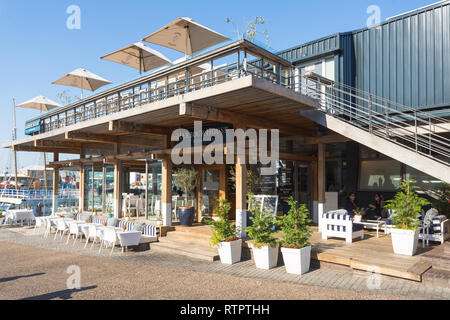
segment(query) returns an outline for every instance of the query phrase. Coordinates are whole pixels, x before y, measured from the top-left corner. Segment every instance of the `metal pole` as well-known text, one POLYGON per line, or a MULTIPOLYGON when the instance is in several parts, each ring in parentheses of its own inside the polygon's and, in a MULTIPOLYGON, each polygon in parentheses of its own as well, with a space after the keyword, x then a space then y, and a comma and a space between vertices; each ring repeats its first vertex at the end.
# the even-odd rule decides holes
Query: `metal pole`
POLYGON ((146 175, 145 192, 145 219, 148 220, 149 216, 149 189, 148 191, 149 183, 149 162, 150 161, 146 160, 145 175, 146 175))
MULTIPOLYGON (((16 195, 18 195, 18 186, 17 161, 17 153, 15 149, 14 150, 13 152, 14 156, 14 161, 15 179, 15 185, 16 195)), ((14 123, 13 136, 13 140, 15 140, 17 139, 16 126, 16 107, 15 100, 13 97, 13 107, 14 123)))
POLYGON ((414 111, 415 123, 415 147, 417 153, 418 151, 418 136, 417 119, 417 111, 414 111))
POLYGON ((432 126, 431 117, 429 117, 429 154, 431 157, 432 153, 432 126))
POLYGON ((372 121, 372 96, 373 95, 369 94, 369 132, 371 133, 373 132, 372 121))

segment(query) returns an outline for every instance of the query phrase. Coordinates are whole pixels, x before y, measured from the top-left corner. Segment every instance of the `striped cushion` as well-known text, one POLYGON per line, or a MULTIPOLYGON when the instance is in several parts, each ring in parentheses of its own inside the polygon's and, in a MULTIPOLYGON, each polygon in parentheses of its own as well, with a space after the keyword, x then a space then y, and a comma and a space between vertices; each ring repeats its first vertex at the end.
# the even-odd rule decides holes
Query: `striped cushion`
POLYGON ((323 218, 328 219, 337 220, 348 221, 352 220, 352 218, 351 216, 346 214, 336 213, 331 212, 329 213, 325 213, 323 216, 323 218))
POLYGON ((126 228, 126 231, 133 231, 134 225, 135 224, 131 222, 119 221, 118 227, 122 229, 125 224, 126 228))
POLYGON ((158 236, 158 228, 155 226, 150 225, 146 225, 144 229, 144 233, 143 233, 145 236, 154 237, 158 236))
POLYGON ((441 223, 447 219, 446 216, 442 215, 440 216, 434 217, 432 220, 432 226, 433 224, 432 231, 434 233, 440 234, 442 232, 441 227, 441 223))
POLYGON ((100 224, 102 225, 107 222, 107 219, 95 218, 93 218, 92 221, 95 224, 100 224))

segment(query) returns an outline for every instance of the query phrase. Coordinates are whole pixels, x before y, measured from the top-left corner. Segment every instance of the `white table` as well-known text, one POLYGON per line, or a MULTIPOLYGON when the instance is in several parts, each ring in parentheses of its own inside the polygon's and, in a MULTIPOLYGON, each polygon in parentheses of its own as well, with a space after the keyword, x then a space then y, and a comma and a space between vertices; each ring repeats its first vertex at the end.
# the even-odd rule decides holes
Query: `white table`
POLYGON ((20 221, 23 227, 24 221, 27 221, 28 225, 30 225, 32 221, 36 220, 34 215, 33 210, 21 209, 17 209, 19 210, 9 210, 6 212, 5 219, 5 224, 16 224, 20 221))
MULTIPOLYGON (((377 238, 379 238, 379 231, 381 227, 382 229, 384 225, 386 225, 387 224, 383 221, 367 220, 366 221, 356 222, 354 223, 359 223, 363 225, 365 229, 375 229, 377 234, 377 238)), ((387 229, 388 228, 384 227, 385 234, 387 234, 387 229)))

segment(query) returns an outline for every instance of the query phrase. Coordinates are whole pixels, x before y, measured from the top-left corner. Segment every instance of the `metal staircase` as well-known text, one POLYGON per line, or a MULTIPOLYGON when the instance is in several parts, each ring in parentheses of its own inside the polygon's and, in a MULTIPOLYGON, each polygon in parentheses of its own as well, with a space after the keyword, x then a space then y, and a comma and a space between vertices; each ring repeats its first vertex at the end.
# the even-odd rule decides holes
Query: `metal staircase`
POLYGON ((411 108, 340 83, 334 82, 313 73, 308 73, 297 80, 295 90, 300 93, 316 99, 319 107, 317 111, 304 111, 302 115, 338 133, 367 146, 377 151, 437 178, 450 183, 450 120, 435 116, 430 113, 411 108))

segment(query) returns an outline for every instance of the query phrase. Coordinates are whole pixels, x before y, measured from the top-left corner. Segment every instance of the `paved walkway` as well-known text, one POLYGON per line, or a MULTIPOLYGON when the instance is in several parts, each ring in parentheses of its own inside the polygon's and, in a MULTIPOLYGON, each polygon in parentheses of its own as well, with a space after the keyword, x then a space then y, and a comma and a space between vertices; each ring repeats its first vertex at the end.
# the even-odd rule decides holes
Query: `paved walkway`
MULTIPOLYGON (((415 282, 359 272, 325 269, 314 269, 309 273, 300 277, 286 273, 283 266, 268 271, 256 269, 252 261, 245 261, 232 266, 223 265, 219 262, 211 263, 175 255, 151 252, 129 252, 122 255, 117 248, 112 258, 106 250, 99 256, 97 250, 84 249, 84 244, 78 241, 74 246, 65 244, 65 240, 43 239, 41 235, 33 235, 33 231, 26 228, 13 229, 0 227, 0 266, 1 278, 14 277, 42 272, 51 272, 53 266, 68 266, 68 263, 79 265, 83 275, 87 274, 92 278, 97 273, 97 282, 92 279, 88 283, 96 288, 73 294, 71 298, 116 299, 132 299, 136 298, 155 299, 394 299, 398 298, 439 299, 450 299, 450 289, 428 287, 415 282), (124 292, 118 293, 115 286, 127 288, 124 292), (54 254, 49 254, 48 249, 60 251, 54 254), (3 262, 8 260, 8 270, 3 262), (63 260, 57 264, 53 259, 63 260), (268 288, 260 291, 261 287, 268 288)), ((8 298, 11 294, 5 292, 5 288, 0 278, 0 298, 8 298)), ((39 276, 26 279, 19 279, 24 285, 39 278, 39 276)), ((39 295, 30 293, 14 296, 21 298, 39 295)), ((64 280, 69 275, 63 274, 64 280)))

